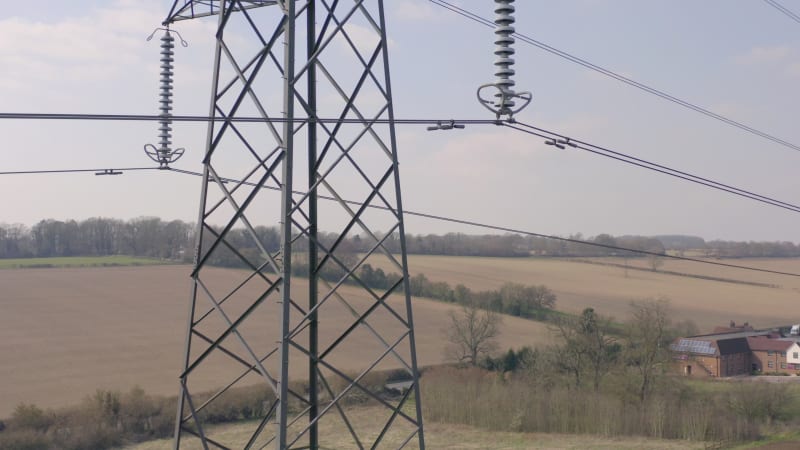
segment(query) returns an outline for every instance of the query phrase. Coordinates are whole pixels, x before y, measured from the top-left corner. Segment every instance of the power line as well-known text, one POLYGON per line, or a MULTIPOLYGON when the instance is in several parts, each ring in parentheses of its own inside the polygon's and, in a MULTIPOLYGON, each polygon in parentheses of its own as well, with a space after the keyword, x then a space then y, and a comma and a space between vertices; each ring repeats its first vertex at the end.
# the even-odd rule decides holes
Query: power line
MULTIPOLYGON (((629 78, 576 56, 543 43, 516 31, 513 36, 519 40, 539 48, 545 51, 631 86, 719 121, 793 150, 800 151, 800 146, 787 141, 780 138, 714 112, 695 104, 629 78)), ((432 3, 485 26, 495 28, 494 22, 444 0, 428 0, 432 3)))
MULTIPOLYGON (((644 255, 653 256, 745 270, 766 273, 796 277, 800 277, 800 274, 719 262, 636 249, 544 234, 530 231, 482 223, 470 220, 453 218, 428 213, 406 210, 402 212, 407 215, 452 223, 505 232, 514 233, 522 235, 590 246, 619 251, 630 252, 644 255)), ((5 172, 0 172, 0 175, 33 174, 76 173, 85 172, 120 171, 155 170, 168 171, 194 176, 203 177, 203 173, 170 167, 133 167, 131 168, 107 169, 76 169, 40 170, 5 172)), ((258 187, 257 183, 222 177, 219 181, 224 182, 238 183, 254 187, 258 187)), ((317 196, 322 199, 332 201, 340 201, 335 197, 323 195, 317 196)), ((351 205, 362 206, 360 202, 352 200, 340 200, 351 205)), ((367 205, 367 207, 375 209, 388 210, 386 206, 374 205, 367 205)), ((278 187, 261 185, 260 188, 279 191, 278 187)), ((294 194, 304 194, 295 190, 294 194)), ((548 137, 531 132, 541 137, 548 137)))
POLYGON ((87 169, 65 169, 43 170, 4 171, 0 173, 0 175, 18 175, 41 174, 75 173, 94 172, 97 174, 104 175, 118 174, 119 172, 132 171, 159 170, 159 167, 130 167, 128 168, 109 168, 87 169))
MULTIPOLYGON (((402 214, 418 217, 487 229, 564 242, 579 244, 619 251, 630 252, 645 255, 692 262, 758 272, 795 277, 800 277, 799 273, 786 272, 741 265, 718 262, 689 257, 665 254, 649 251, 630 248, 550 235, 502 226, 492 225, 464 219, 453 218, 427 213, 404 210, 402 214)), ((240 183, 247 186, 260 187, 255 183, 229 178, 219 178, 223 182, 240 183)), ((181 169, 169 168, 167 170, 189 175, 203 177, 201 173, 181 169)), ((340 200, 345 203, 363 207, 363 203, 352 200, 340 200)), ((335 197, 323 195, 317 195, 321 199, 333 201, 341 201, 335 197)), ((388 210, 386 206, 374 205, 367 205, 367 207, 375 209, 388 210)), ((260 188, 279 191, 278 187, 261 185, 260 188)), ((295 191, 294 194, 304 194, 304 192, 295 191)))
POLYGON ((799 16, 790 10, 779 3, 775 0, 763 0, 768 4, 798 23, 800 23, 800 16, 799 16))
MULTIPOLYGON (((663 174, 762 203, 795 212, 800 212, 800 206, 723 183, 629 155, 587 142, 569 137, 563 134, 538 127, 523 122, 480 119, 447 120, 417 119, 397 119, 406 124, 425 124, 438 123, 437 129, 442 129, 442 124, 498 125, 543 138, 549 144, 563 148, 568 146, 663 174)), ((65 115, 68 119, 81 120, 158 120, 161 116, 153 115, 116 115, 94 114, 25 114, 4 113, 0 117, 14 115, 14 118, 37 119, 62 119, 65 115)), ((72 170, 0 172, 0 175, 43 173, 59 173, 100 171, 105 169, 81 169, 72 170)), ((231 119, 250 122, 285 122, 286 120, 276 118, 246 117, 231 119)), ((205 116, 175 116, 174 120, 191 121, 208 121, 213 119, 205 116)), ((113 170, 154 170, 158 167, 132 168, 113 170)), ((318 122, 327 121, 335 122, 339 119, 317 119, 318 122)))
MULTIPOLYGON (((175 122, 218 122, 275 123, 331 123, 360 124, 387 124, 392 123, 400 125, 437 125, 453 123, 471 125, 498 124, 497 119, 402 119, 398 118, 392 119, 384 118, 363 120, 359 119, 335 118, 296 118, 292 120, 278 117, 273 118, 259 117, 236 117, 188 115, 174 115, 169 118, 175 122)), ((44 113, 0 113, 0 119, 37 120, 87 120, 110 121, 158 121, 163 120, 163 116, 157 115, 112 114, 90 114, 44 113)))
POLYGON ((800 206, 749 191, 693 174, 639 158, 620 152, 568 137, 562 134, 521 122, 504 122, 503 125, 509 128, 545 139, 546 144, 555 145, 563 149, 568 146, 629 164, 718 190, 780 208, 795 212, 800 212, 800 206))

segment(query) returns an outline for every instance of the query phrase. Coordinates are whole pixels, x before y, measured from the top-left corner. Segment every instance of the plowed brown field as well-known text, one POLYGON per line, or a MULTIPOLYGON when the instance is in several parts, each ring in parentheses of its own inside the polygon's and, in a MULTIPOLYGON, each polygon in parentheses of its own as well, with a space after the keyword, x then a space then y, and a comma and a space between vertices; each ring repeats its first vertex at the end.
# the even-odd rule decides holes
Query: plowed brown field
MULTIPOLYGON (((179 369, 184 344, 190 286, 188 266, 139 267, 0 270, 0 417, 7 417, 20 402, 34 403, 43 407, 56 407, 76 403, 99 388, 127 390, 136 385, 153 394, 177 395, 179 369)), ((441 331, 452 305, 421 299, 414 299, 414 308, 419 364, 424 365, 442 362, 444 344, 441 331)), ((544 324, 506 316, 500 341, 502 349, 550 341, 550 336, 544 324)), ((339 368, 356 370, 364 367, 376 342, 370 334, 355 333, 345 349, 336 353, 334 360, 339 368)), ((268 330, 277 328, 276 305, 264 304, 263 314, 246 329, 248 340, 268 340, 268 330)), ((229 379, 230 364, 213 365, 194 379, 193 391, 213 389, 229 379)), ((230 285, 242 276, 240 270, 210 269, 204 277, 209 284, 230 285)), ((343 308, 331 307, 321 319, 330 323, 352 321, 350 314, 343 308)), ((374 328, 391 327, 390 318, 378 315, 370 322, 374 328)), ((357 308, 368 303, 363 295, 355 294, 353 302, 357 308)), ((300 380, 306 376, 305 368, 298 368, 292 375, 300 380)), ((241 294, 246 297, 253 289, 246 285, 241 294)), ((297 302, 303 304, 302 293, 297 302)), ((293 292, 305 292, 301 287, 293 292)))
MULTIPOLYGON (((764 327, 800 323, 800 314, 792 311, 800 295, 800 278, 774 274, 753 272, 729 267, 712 266, 683 261, 665 260, 658 272, 628 269, 626 276, 624 268, 610 265, 588 264, 567 259, 458 257, 411 255, 409 259, 409 269, 412 275, 419 273, 434 281, 446 281, 453 286, 460 283, 474 290, 496 289, 507 281, 526 284, 544 284, 558 294, 557 309, 577 313, 587 306, 594 307, 599 313, 612 316, 621 321, 628 317, 630 301, 663 296, 670 300, 675 319, 691 319, 704 331, 710 332, 717 325, 727 325, 732 319, 738 323, 747 321, 757 327, 764 327), (694 278, 663 273, 669 271, 779 286, 771 287, 694 278)), ((743 259, 711 260, 719 262, 800 274, 800 259, 775 259, 743 259)), ((600 263, 625 264, 623 258, 598 258, 591 261, 600 263)), ((630 258, 628 265, 646 267, 646 260, 630 258)))
MULTIPOLYGON (((188 265, 139 267, 0 270, 0 418, 8 415, 19 402, 32 402, 47 408, 76 403, 99 388, 126 390, 137 384, 153 394, 175 395, 183 345, 190 286, 188 265)), ((670 299, 676 319, 693 319, 704 331, 733 320, 765 327, 800 322, 800 315, 791 313, 800 293, 800 278, 753 273, 731 268, 703 266, 685 262, 668 261, 658 270, 690 273, 776 285, 769 287, 699 279, 641 270, 625 270, 619 267, 553 259, 449 257, 412 255, 408 261, 412 274, 422 273, 432 280, 463 284, 475 290, 495 289, 508 281, 549 286, 558 296, 558 309, 576 313, 590 305, 603 314, 625 320, 631 300, 664 295, 670 299)), ((444 344, 441 331, 453 306, 423 299, 413 300, 419 362, 424 365, 442 362, 444 344)), ((506 316, 500 344, 504 348, 551 342, 546 325, 506 316)), ((376 341, 367 333, 353 333, 353 340, 333 358, 340 368, 360 369, 376 341)), ((255 318, 246 330, 248 340, 274 342, 268 331, 276 328, 275 305, 265 304, 262 317, 255 318)), ((800 259, 751 259, 723 261, 800 274, 800 259)), ((195 377, 193 391, 217 388, 229 365, 220 364, 195 377)), ((243 272, 211 268, 205 277, 211 284, 233 285, 243 272)), ((329 308, 322 320, 343 324, 352 317, 344 308, 329 308)), ((371 322, 377 328, 390 324, 390 318, 378 315, 371 322)), ((367 298, 357 292, 353 297, 357 309, 369 303, 367 298)), ((298 303, 304 304, 302 281, 296 290, 298 303)), ((305 368, 298 367, 292 377, 304 379, 305 368)), ((257 290, 247 285, 241 293, 244 298, 257 290)), ((594 261, 621 264, 622 259, 599 259, 594 261)), ((629 265, 643 265, 645 261, 630 260, 629 265)))

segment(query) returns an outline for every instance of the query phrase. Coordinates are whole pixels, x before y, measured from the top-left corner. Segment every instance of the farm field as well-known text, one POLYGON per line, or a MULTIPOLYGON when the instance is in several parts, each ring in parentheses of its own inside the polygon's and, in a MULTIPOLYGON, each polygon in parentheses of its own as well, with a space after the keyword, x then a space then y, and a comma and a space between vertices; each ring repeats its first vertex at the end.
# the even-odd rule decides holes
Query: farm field
MULTIPOLYGON (((189 295, 189 266, 168 265, 161 266, 0 270, 0 304, 4 310, 0 317, 0 408, 0 417, 7 417, 20 402, 34 403, 45 408, 76 404, 97 389, 128 390, 137 384, 150 394, 177 395, 180 361, 184 344, 189 295)), ((419 364, 424 365, 442 363, 444 344, 441 331, 447 320, 446 315, 454 306, 430 300, 414 299, 414 309, 419 364)), ((500 342, 501 349, 550 342, 551 336, 545 324, 506 316, 500 342)), ((334 355, 340 368, 362 369, 364 351, 376 346, 373 338, 365 333, 354 333, 350 346, 334 355)), ((209 390, 217 387, 230 375, 231 365, 226 361, 193 378, 193 391, 209 390)), ((249 340, 273 342, 268 331, 275 318, 276 305, 264 304, 262 317, 245 330, 249 340)), ((205 280, 221 285, 233 283, 241 274, 240 270, 210 269, 205 280)), ((331 309, 324 319, 332 323, 351 316, 344 308, 331 309)), ((368 304, 365 297, 354 296, 355 306, 368 304)), ((256 288, 248 285, 242 289, 242 295, 254 294, 256 288)), ((302 380, 307 371, 299 367, 293 376, 302 380)), ((370 323, 378 329, 382 325, 380 316, 370 323)), ((300 279, 295 292, 305 292, 300 279)), ((294 299, 302 304, 305 300, 301 296, 294 299)))
MULTIPOLYGON (((775 285, 780 287, 767 287, 686 277, 645 270, 628 270, 626 275, 624 268, 608 265, 592 264, 568 259, 463 257, 415 255, 409 255, 409 268, 411 275, 422 274, 432 281, 447 281, 452 287, 460 283, 474 290, 496 289, 506 282, 529 284, 544 284, 558 295, 557 309, 577 314, 585 307, 592 306, 600 313, 623 321, 628 313, 630 301, 661 296, 670 298, 675 320, 692 319, 700 328, 701 332, 710 331, 714 326, 727 325, 732 319, 738 323, 746 321, 757 327, 766 327, 800 322, 800 313, 795 317, 787 316, 786 311, 795 302, 800 291, 800 278, 780 275, 751 272, 733 268, 712 266, 683 261, 666 260, 658 271, 674 271, 775 285)), ((800 259, 735 259, 721 262, 800 274, 800 259)), ((623 258, 584 258, 593 262, 624 264, 623 258)), ((645 260, 629 259, 628 264, 648 267, 645 260)))
POLYGON ((172 264, 160 259, 118 255, 112 256, 67 257, 31 258, 7 259, 0 259, 0 269, 37 268, 89 267, 124 266, 159 265, 172 264))
MULTIPOLYGON (((495 432, 462 425, 436 423, 428 422, 425 429, 426 447, 434 449, 485 450, 560 449, 615 450, 620 449, 655 450, 703 449, 703 443, 630 437, 610 438, 588 435, 568 435, 537 433, 495 432)), ((320 431, 322 448, 329 449, 353 448, 354 444, 347 433, 335 432, 345 427, 333 421, 327 422, 322 421, 320 431)), ((244 447, 254 427, 253 423, 242 423, 217 426, 208 433, 223 439, 227 442, 235 442, 238 449, 244 447)), ((356 423, 377 422, 374 418, 380 416, 374 408, 364 407, 348 410, 348 414, 356 423)), ((124 450, 167 450, 172 448, 172 440, 166 439, 129 446, 124 450)), ((403 436, 389 433, 383 442, 387 448, 395 448, 402 443, 403 436)), ((191 446, 191 441, 185 441, 186 448, 201 449, 199 442, 194 442, 195 446, 191 446)))
MULTIPOLYGON (((31 402, 43 407, 57 407, 76 403, 97 389, 117 389, 126 391, 137 384, 152 394, 175 395, 188 307, 190 266, 182 265, 157 266, 0 270, 0 305, 0 381, 0 418, 8 415, 19 402, 31 402)), ((663 295, 670 298, 676 319, 693 319, 705 331, 733 320, 761 327, 800 322, 800 317, 787 316, 785 312, 796 301, 800 280, 784 276, 746 272, 732 268, 703 266, 683 261, 666 261, 660 270, 691 273, 781 286, 775 288, 691 278, 643 270, 629 270, 627 276, 622 268, 563 259, 452 257, 409 255, 411 274, 422 273, 432 280, 465 285, 475 290, 495 289, 508 281, 529 284, 545 284, 558 295, 557 309, 576 313, 590 305, 600 313, 624 320, 631 300, 663 295)), ((414 311, 420 365, 441 363, 444 345, 441 332, 452 305, 416 298, 414 311)), ((501 349, 553 342, 547 325, 507 316, 500 342, 501 349)), ((800 259, 744 259, 724 261, 800 274, 800 259)), ((195 378, 199 391, 218 387, 220 373, 228 373, 221 367, 195 378)), ((237 279, 238 270, 211 269, 212 280, 225 284, 237 279)), ((342 367, 360 367, 356 351, 339 354, 342 367)), ((331 310, 330 321, 350 316, 345 310, 331 310)), ((270 339, 265 330, 254 329, 253 336, 270 339)), ((623 259, 599 258, 595 262, 623 263, 623 259)), ((647 261, 630 259, 628 263, 645 265, 647 261)), ((301 282, 295 292, 305 292, 301 282)), ((267 316, 258 324, 270 324, 267 316)), ((372 342, 371 336, 363 336, 365 342, 372 342)), ((304 369, 294 375, 302 378, 304 369)))

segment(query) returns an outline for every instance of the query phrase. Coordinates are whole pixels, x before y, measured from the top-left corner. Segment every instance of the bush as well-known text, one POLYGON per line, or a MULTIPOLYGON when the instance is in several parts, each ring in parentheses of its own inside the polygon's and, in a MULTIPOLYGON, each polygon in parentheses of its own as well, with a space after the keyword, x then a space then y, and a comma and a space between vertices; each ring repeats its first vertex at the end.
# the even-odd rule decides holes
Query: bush
POLYGON ((131 440, 138 441, 169 436, 172 432, 174 427, 174 417, 176 405, 174 398, 169 400, 149 396, 138 386, 120 398, 121 406, 119 417, 120 424, 124 432, 131 440))
POLYGON ((52 413, 47 413, 40 408, 33 404, 20 404, 16 407, 12 416, 11 421, 13 428, 17 429, 30 430, 44 432, 52 425, 54 418, 52 413))
POLYGON ((648 436, 657 438, 738 441, 754 439, 759 436, 758 424, 739 415, 722 402, 699 392, 689 393, 681 391, 682 385, 656 391, 643 403, 629 400, 612 391, 578 390, 561 385, 546 385, 515 377, 501 377, 480 369, 440 368, 427 372, 421 383, 424 413, 427 419, 438 422, 464 424, 491 430, 504 431, 589 434, 608 436, 648 436))
POLYGON ((31 429, 22 429, 20 430, 6 430, 0 433, 0 449, 9 450, 40 450, 52 448, 52 444, 49 438, 42 433, 31 429))
MULTIPOLYGON (((261 385, 229 389, 199 411, 200 419, 207 423, 219 423, 254 419, 263 416, 275 400, 275 396, 269 387, 261 385)), ((196 401, 198 405, 206 401, 212 395, 208 395, 196 401)))

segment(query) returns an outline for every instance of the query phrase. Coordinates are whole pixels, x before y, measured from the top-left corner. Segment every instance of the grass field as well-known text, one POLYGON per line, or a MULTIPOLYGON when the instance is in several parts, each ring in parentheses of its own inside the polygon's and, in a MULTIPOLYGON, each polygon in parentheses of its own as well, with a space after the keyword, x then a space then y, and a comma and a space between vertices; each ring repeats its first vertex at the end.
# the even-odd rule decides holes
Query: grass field
POLYGON ((0 259, 0 269, 35 268, 55 268, 78 267, 130 266, 162 265, 171 263, 163 260, 152 258, 147 258, 119 255, 111 256, 77 257, 26 258, 14 259, 0 259))
MULTIPOLYGON (((461 425, 433 423, 427 423, 425 430, 426 446, 431 449, 472 450, 571 449, 608 450, 627 449, 648 450, 704 449, 702 443, 641 438, 609 438, 587 435, 569 435, 534 433, 493 432, 461 425)), ((232 444, 233 448, 243 448, 254 428, 253 422, 218 426, 208 433, 232 444)), ((356 448, 346 432, 336 432, 344 428, 333 421, 320 427, 320 435, 324 449, 335 449, 356 448)), ((377 412, 375 408, 364 407, 348 411, 348 416, 352 417, 355 423, 376 422, 377 412)), ((126 447, 125 450, 167 450, 172 448, 172 440, 159 440, 126 447)), ((397 448, 402 441, 401 436, 389 433, 381 448, 397 448)), ((202 448, 199 443, 188 441, 186 448, 195 449, 202 448)), ((415 448, 416 442, 412 441, 407 448, 415 448)))

